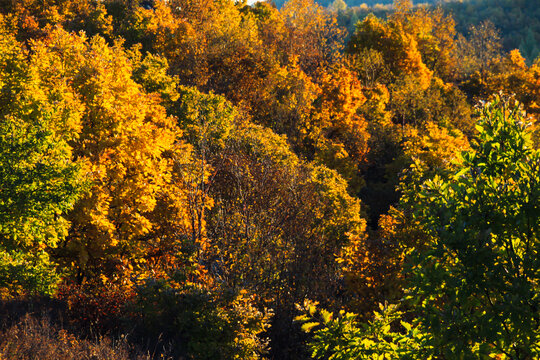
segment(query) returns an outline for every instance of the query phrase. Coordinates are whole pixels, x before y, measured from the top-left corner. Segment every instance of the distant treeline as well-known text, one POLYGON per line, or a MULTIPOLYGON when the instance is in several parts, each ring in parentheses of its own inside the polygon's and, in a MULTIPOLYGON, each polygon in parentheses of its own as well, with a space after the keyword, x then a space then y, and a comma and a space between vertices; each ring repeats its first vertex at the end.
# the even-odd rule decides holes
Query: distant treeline
MULTIPOLYGON (((393 0, 350 0, 345 2, 348 7, 383 7, 390 6, 393 2, 393 0)), ((441 0, 413 0, 413 4, 423 4, 421 3, 434 4, 441 3, 441 1, 441 0)), ((333 4, 334 0, 320 0, 316 2, 322 6, 329 7, 333 4)), ((276 0, 275 3, 278 8, 282 6, 286 1, 284 0, 276 0)), ((449 0, 442 1, 445 2, 449 0)))
MULTIPOLYGON (((446 13, 452 15, 456 23, 456 30, 460 33, 467 35, 471 26, 477 25, 485 21, 489 21, 493 23, 500 33, 502 47, 506 52, 517 48, 530 64, 537 58, 540 52, 540 0, 484 0, 446 1, 426 0, 424 1, 412 1, 416 5, 432 4, 436 6, 442 6, 446 13)), ((326 0, 319 0, 320 4, 328 7, 338 13, 338 21, 340 25, 348 29, 349 33, 353 34, 356 23, 372 13, 376 16, 384 18, 392 11, 392 1, 380 0, 371 1, 365 0, 351 0, 347 1, 339 0, 330 1, 326 0)))
POLYGON ((464 2, 455 2, 446 4, 445 9, 452 13, 455 20, 457 30, 462 33, 466 33, 471 25, 477 24, 483 21, 488 20, 492 22, 500 32, 503 48, 506 50, 519 49, 522 55, 530 62, 537 58, 540 51, 539 47, 540 41, 540 0, 471 0, 464 2))

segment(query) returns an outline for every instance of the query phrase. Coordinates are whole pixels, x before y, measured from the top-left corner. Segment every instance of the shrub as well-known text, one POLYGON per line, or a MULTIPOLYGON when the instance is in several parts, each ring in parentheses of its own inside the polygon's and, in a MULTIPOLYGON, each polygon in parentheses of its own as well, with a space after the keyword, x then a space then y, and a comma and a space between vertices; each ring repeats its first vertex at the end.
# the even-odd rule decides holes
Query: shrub
POLYGON ((192 359, 258 359, 265 350, 266 342, 257 336, 267 328, 268 316, 252 306, 250 298, 243 291, 237 294, 224 292, 211 291, 199 285, 182 283, 182 286, 170 279, 157 279, 151 278, 144 281, 136 290, 137 294, 131 308, 132 313, 137 316, 137 335, 153 340, 160 347, 170 346, 172 354, 176 357, 192 359))
POLYGON ((71 323, 80 329, 88 329, 99 334, 104 334, 117 333, 121 331, 125 313, 126 304, 135 295, 130 287, 110 283, 110 284, 89 283, 82 285, 71 283, 67 283, 60 286, 57 292, 57 296, 60 300, 65 301, 68 307, 67 311, 67 315, 71 323))

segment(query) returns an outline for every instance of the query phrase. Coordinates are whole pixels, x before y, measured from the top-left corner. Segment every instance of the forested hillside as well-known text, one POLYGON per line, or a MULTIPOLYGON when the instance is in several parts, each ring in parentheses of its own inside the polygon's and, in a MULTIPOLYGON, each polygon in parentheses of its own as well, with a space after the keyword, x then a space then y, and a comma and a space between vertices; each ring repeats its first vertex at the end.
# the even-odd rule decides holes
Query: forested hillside
POLYGON ((223 0, 0 0, 0 359, 512 359, 527 360, 540 358, 540 158, 538 125, 540 113, 540 61, 527 61, 519 49, 507 50, 496 26, 478 14, 479 23, 456 20, 445 8, 417 7, 407 0, 395 1, 392 12, 364 16, 349 34, 341 24, 346 10, 322 7, 311 0, 290 0, 280 7, 264 2, 253 4, 223 0))

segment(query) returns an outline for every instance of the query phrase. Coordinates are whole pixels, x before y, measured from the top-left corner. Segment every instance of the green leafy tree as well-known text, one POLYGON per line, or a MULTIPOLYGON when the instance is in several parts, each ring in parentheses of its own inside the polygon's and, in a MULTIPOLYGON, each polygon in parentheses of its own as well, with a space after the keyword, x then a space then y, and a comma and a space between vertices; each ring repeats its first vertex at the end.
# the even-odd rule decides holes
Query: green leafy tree
POLYGON ((431 353, 432 349, 429 343, 429 335, 407 322, 400 320, 403 316, 396 305, 379 305, 380 312, 375 311, 373 319, 367 322, 357 322, 358 314, 342 311, 337 315, 323 309, 317 309, 316 304, 307 301, 300 309, 305 313, 297 317, 297 321, 303 322, 302 330, 314 333, 308 345, 311 351, 312 358, 317 359, 346 360, 350 359, 367 360, 392 360, 396 359, 405 360, 422 359, 427 360, 432 359, 431 353), (401 324, 401 332, 394 329, 401 324))
POLYGON ((435 347, 444 358, 478 358, 482 356, 496 356, 512 359, 530 359, 540 357, 538 280, 540 275, 539 249, 540 183, 540 152, 533 149, 523 114, 518 106, 511 106, 508 101, 497 99, 484 107, 478 128, 479 134, 470 151, 462 153, 462 164, 454 174, 444 178, 437 176, 424 184, 413 218, 418 221, 431 238, 424 249, 413 255, 411 298, 421 316, 421 322, 433 335, 435 347))

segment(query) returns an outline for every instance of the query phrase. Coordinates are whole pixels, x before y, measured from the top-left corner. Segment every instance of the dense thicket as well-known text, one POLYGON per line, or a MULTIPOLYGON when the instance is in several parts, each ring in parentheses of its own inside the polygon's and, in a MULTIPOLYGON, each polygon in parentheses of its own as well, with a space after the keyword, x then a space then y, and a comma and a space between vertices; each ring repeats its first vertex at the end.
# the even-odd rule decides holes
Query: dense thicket
POLYGON ((321 7, 310 0, 291 0, 278 9, 270 3, 245 4, 224 0, 102 0, 3 0, 0 9, 0 295, 6 314, 0 331, 0 357, 27 359, 33 351, 43 357, 83 357, 93 351, 104 357, 203 359, 406 358, 442 358, 487 356, 526 360, 537 356, 537 328, 538 136, 537 127, 540 99, 540 64, 527 62, 519 50, 506 51, 492 23, 480 22, 467 37, 460 34, 453 17, 440 8, 415 7, 407 0, 396 1, 386 17, 366 16, 349 35, 339 23, 346 11, 321 7), (33 335, 47 344, 25 340, 33 335))

